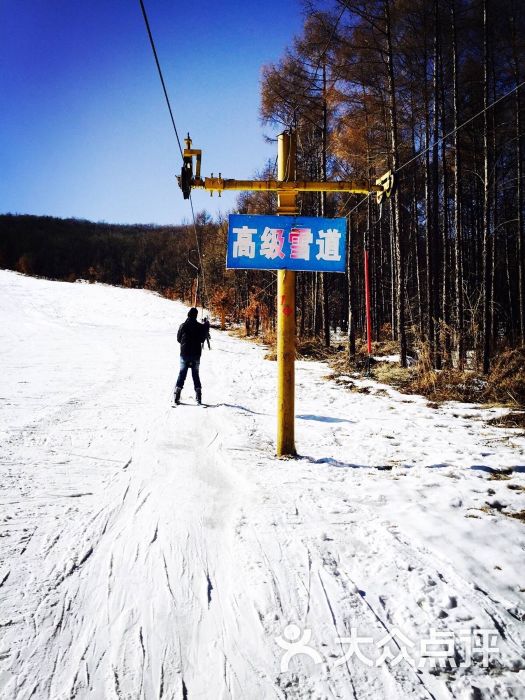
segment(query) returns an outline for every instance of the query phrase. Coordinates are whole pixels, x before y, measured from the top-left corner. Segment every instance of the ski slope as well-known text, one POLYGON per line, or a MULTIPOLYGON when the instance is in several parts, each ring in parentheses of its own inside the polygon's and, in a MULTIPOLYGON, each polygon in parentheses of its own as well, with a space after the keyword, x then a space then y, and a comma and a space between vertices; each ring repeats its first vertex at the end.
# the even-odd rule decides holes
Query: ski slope
POLYGON ((0 698, 187 699, 355 698, 362 700, 525 698, 525 525, 505 513, 525 510, 525 440, 517 432, 490 427, 486 421, 504 411, 451 403, 433 410, 422 397, 406 396, 368 380, 355 380, 360 392, 352 392, 325 379, 328 368, 320 363, 297 362, 296 439, 299 459, 278 461, 274 456, 276 366, 260 347, 212 329, 212 351, 204 350, 201 367, 205 408, 194 405, 190 376, 182 396, 187 405, 170 407, 178 365, 176 332, 188 309, 145 291, 37 280, 0 270, 0 698), (417 656, 430 638, 453 641, 449 661, 417 656), (360 638, 359 655, 348 656, 350 636, 360 638), (285 648, 291 649, 288 670, 283 670, 285 648))

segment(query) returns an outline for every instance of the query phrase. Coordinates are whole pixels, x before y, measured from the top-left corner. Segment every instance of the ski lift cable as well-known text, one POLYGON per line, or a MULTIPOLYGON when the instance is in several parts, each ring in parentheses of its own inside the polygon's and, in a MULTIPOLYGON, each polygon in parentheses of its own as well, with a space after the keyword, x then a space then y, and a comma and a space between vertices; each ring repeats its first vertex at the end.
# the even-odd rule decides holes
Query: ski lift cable
MULTIPOLYGON (((145 7, 143 0, 139 0, 140 5, 146 28, 163 90, 177 142, 181 157, 183 159, 183 151, 175 121, 174 116, 162 71, 156 48, 145 7)), ((192 200, 190 195, 190 201, 194 232, 199 260, 200 268, 202 272, 205 303, 209 306, 209 300, 207 295, 207 291, 205 275, 197 232, 197 227, 193 204, 192 200)))
MULTIPOLYGON (((397 169, 394 174, 398 173, 406 167, 437 146, 461 129, 492 108, 497 104, 521 88, 525 85, 525 80, 502 95, 485 108, 466 120, 460 125, 447 133, 429 145, 424 149, 416 154, 397 169)), ((371 194, 366 194, 345 216, 350 216, 371 194)))
POLYGON ((360 207, 362 203, 366 201, 370 195, 370 193, 368 193, 350 210, 345 214, 345 216, 350 217, 353 212, 359 207, 360 207))
POLYGON ((173 127, 181 156, 183 158, 183 151, 176 126, 174 117, 166 86, 152 34, 143 0, 139 0, 149 39, 154 56, 159 76, 170 115, 173 127))
POLYGON ((399 172, 420 157, 438 145, 458 131, 492 108, 501 101, 525 85, 525 80, 520 83, 498 98, 485 108, 484 108, 457 127, 441 137, 432 143, 423 150, 419 152, 397 169, 396 173, 399 172))
MULTIPOLYGON (((193 222, 193 226, 199 262, 200 269, 202 273, 203 287, 203 302, 206 306, 207 310, 210 311, 209 306, 209 299, 207 291, 206 278, 201 252, 200 245, 197 233, 196 219, 194 209, 191 193, 189 198, 193 222)), ((204 305, 201 307, 204 311, 204 305)))

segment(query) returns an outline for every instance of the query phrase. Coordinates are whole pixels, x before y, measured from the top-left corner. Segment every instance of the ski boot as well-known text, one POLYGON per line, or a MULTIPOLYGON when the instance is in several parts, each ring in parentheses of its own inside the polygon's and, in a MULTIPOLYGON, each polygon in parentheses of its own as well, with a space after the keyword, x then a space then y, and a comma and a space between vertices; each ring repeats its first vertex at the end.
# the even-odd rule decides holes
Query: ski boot
POLYGON ((201 405, 202 403, 202 390, 200 389, 196 389, 196 398, 197 404, 201 405))
POLYGON ((174 401, 176 405, 180 405, 181 388, 176 386, 174 396, 174 401))

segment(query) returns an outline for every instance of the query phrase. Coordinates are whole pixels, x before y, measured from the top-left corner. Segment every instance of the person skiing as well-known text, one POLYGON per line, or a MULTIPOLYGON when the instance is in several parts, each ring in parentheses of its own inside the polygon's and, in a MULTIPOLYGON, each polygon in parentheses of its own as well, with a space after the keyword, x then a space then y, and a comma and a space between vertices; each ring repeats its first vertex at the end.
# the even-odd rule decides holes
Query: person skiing
POLYGON ((176 404, 180 403, 181 392, 189 369, 191 368, 197 403, 202 404, 202 388, 199 373, 199 369, 202 346, 207 339, 209 345, 209 323, 206 318, 202 324, 197 321, 198 312, 197 308, 193 307, 188 310, 187 318, 181 325, 178 330, 177 339, 180 344, 180 370, 176 384, 174 398, 176 404))

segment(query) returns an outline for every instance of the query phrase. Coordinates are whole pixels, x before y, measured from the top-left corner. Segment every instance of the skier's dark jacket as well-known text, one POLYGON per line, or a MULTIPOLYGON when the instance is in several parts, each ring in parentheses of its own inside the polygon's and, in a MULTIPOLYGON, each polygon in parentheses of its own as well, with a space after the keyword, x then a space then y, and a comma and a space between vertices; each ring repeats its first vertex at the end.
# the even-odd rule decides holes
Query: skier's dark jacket
POLYGON ((201 354, 202 345, 208 337, 209 331, 209 325, 200 323, 195 319, 191 318, 187 318, 179 328, 177 335, 177 339, 181 346, 180 351, 181 357, 185 359, 191 359, 200 358, 201 354))

